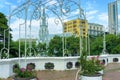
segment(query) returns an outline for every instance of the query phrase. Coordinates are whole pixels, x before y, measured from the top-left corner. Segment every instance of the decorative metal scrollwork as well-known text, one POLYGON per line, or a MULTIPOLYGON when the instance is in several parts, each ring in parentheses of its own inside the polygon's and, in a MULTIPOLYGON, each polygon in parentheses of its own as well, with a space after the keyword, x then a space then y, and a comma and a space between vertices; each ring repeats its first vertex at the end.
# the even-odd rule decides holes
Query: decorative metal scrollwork
POLYGON ((4 59, 8 58, 8 54, 9 50, 6 48, 2 48, 0 54, 0 59, 4 59))
POLYGON ((39 2, 32 3, 30 4, 34 7, 35 7, 32 13, 31 19, 39 20, 41 16, 41 1, 37 1, 39 2))
POLYGON ((71 8, 69 0, 65 0, 67 1, 62 2, 61 7, 61 13, 65 16, 67 16, 67 12, 68 14, 71 10, 71 8))
POLYGON ((19 18, 22 18, 24 14, 24 11, 23 10, 19 10, 15 15, 19 18))
POLYGON ((33 19, 38 20, 39 20, 41 16, 41 12, 40 14, 39 10, 35 10, 35 11, 31 17, 33 17, 33 19))
MULTIPOLYGON (((51 17, 51 14, 49 12, 53 13, 52 14, 53 19, 54 17, 54 22, 57 26, 58 24, 59 26, 60 22, 63 28, 64 20, 69 19, 65 17, 71 17, 72 14, 70 13, 74 13, 75 9, 73 12, 74 7, 73 6, 77 7, 78 11, 79 9, 79 14, 77 15, 81 14, 80 15, 84 16, 84 13, 81 7, 80 6, 79 1, 81 0, 27 0, 26 2, 19 6, 14 10, 12 12, 10 15, 10 17, 15 16, 17 16, 20 20, 20 18, 23 19, 24 19, 25 23, 25 27, 29 27, 27 26, 29 25, 30 30, 30 34, 31 36, 32 27, 31 29, 32 20, 40 20, 42 18, 41 13, 41 11, 42 13, 41 8, 43 8, 43 7, 47 9, 46 13, 47 17, 47 21, 48 20, 48 16, 51 17), (56 2, 53 3, 49 3, 53 1, 54 1, 56 2), (30 21, 30 23, 27 23, 27 21, 30 21), (29 10, 30 9, 32 10, 29 10), (56 16, 53 16, 54 15, 56 16)), ((26 50, 27 54, 30 50, 33 50, 34 53, 34 49, 31 47, 28 48, 30 49, 26 48, 26 50)), ((0 55, 3 54, 4 51, 2 50, 0 55)), ((31 54, 29 55, 27 56, 29 56, 33 55, 31 54)), ((27 28, 26 29, 26 34, 27 32, 27 28)), ((31 43, 33 41, 30 41, 30 42, 31 43)), ((31 39, 31 37, 29 38, 31 39)), ((7 52, 9 52, 8 50, 7 52)), ((64 46, 64 43, 63 44, 64 46)))
POLYGON ((34 48, 27 48, 26 51, 27 55, 25 55, 31 57, 34 56, 36 57, 36 52, 34 48))
POLYGON ((57 18, 55 18, 54 21, 57 26, 60 22, 61 21, 57 18))

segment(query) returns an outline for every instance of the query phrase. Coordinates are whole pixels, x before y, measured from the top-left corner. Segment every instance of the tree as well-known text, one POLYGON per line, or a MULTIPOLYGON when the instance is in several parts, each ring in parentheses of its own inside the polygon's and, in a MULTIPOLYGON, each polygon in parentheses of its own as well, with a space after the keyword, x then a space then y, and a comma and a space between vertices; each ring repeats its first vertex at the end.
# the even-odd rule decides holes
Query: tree
POLYGON ((40 43, 36 46, 37 52, 37 53, 41 55, 42 56, 46 56, 47 54, 47 52, 46 43, 40 43))
POLYGON ((48 55, 51 56, 62 56, 62 37, 56 36, 54 36, 53 39, 50 40, 48 50, 48 55))
POLYGON ((112 49, 111 53, 114 54, 120 54, 120 45, 117 45, 116 47, 112 49))
MULTIPOLYGON (((7 20, 4 14, 0 13, 0 40, 1 46, 0 44, 1 48, 0 49, 3 48, 3 44, 4 36, 4 30, 8 28, 7 21, 7 20)), ((6 35, 8 34, 7 32, 6 35)), ((6 38, 7 40, 7 35, 6 38)))
MULTIPOLYGON (((64 50, 65 54, 66 55, 72 55, 73 56, 78 55, 79 51, 79 37, 71 36, 69 37, 64 37, 64 42, 65 42, 64 46, 65 52, 64 50)), ((49 44, 48 50, 48 54, 51 56, 62 56, 63 54, 62 50, 63 52, 63 50, 62 46, 63 48, 62 37, 56 36, 52 39, 51 40, 49 44)))
POLYGON ((66 44, 66 49, 68 50, 68 54, 70 54, 74 56, 74 55, 78 55, 79 51, 79 37, 71 36, 69 37, 67 37, 66 44))
POLYGON ((117 52, 112 50, 117 50, 113 48, 115 48, 119 45, 120 41, 119 41, 117 36, 112 34, 108 34, 110 35, 106 35, 106 45, 108 53, 113 54, 113 53, 117 54, 114 52, 117 52))
MULTIPOLYGON (((9 28, 7 23, 8 21, 6 17, 3 13, 0 13, 0 40, 3 41, 4 35, 4 30, 6 30, 5 37, 6 35, 5 39, 7 43, 8 39, 8 29, 7 31, 8 27, 11 32, 11 29, 9 28)), ((12 38, 11 33, 10 35, 10 41, 12 38)))
MULTIPOLYGON (((3 47, 3 43, 4 39, 5 36, 5 41, 6 43, 4 47, 6 46, 7 49, 8 47, 8 37, 10 37, 10 41, 12 40, 12 37, 10 33, 9 32, 9 29, 11 32, 11 29, 9 28, 7 23, 8 21, 6 17, 3 13, 0 13, 0 51, 3 47), (5 35, 4 37, 4 33, 5 31, 5 35), (8 35, 10 34, 10 36, 8 35)), ((2 55, 1 56, 5 55, 1 53, 2 55)), ((4 51, 3 50, 3 52, 4 52, 4 51)))
MULTIPOLYGON (((18 51, 19 53, 19 48, 18 43, 19 45, 18 41, 12 41, 10 47, 10 58, 15 57, 19 57, 18 51)), ((22 51, 22 50, 21 49, 21 51, 22 51)))
POLYGON ((91 41, 90 44, 91 51, 90 52, 91 54, 89 55, 100 55, 101 51, 102 53, 103 47, 103 37, 97 37, 97 39, 96 37, 94 41, 89 40, 91 41))
MULTIPOLYGON (((119 36, 118 36, 111 34, 107 34, 106 37, 106 51, 110 54, 120 54, 120 46, 119 43, 120 45, 120 40, 119 36)), ((101 36, 102 37, 98 37, 93 41, 92 39, 91 44, 91 55, 100 55, 102 53, 103 47, 103 37, 101 36)))
MULTIPOLYGON (((10 54, 11 52, 10 57, 19 57, 19 41, 12 41, 10 47, 10 54)), ((20 53, 21 57, 24 56, 25 56, 25 43, 26 42, 22 41, 20 43, 20 53)), ((36 42, 32 42, 32 47, 31 51, 32 55, 30 56, 37 55, 37 54, 33 52, 35 51, 36 53, 36 42), (33 49, 34 49, 35 50, 33 50, 33 49)), ((30 55, 30 49, 29 51, 30 47, 29 49, 29 43, 27 41, 26 48, 26 54, 27 56, 30 55)))

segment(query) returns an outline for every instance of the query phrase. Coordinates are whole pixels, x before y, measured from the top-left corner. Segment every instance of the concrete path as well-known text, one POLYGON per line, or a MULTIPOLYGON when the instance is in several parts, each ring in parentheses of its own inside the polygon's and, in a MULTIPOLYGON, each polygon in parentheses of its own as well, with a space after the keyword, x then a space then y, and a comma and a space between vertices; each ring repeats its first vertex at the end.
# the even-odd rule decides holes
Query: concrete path
POLYGON ((120 64, 116 63, 112 63, 107 66, 106 67, 104 73, 103 80, 120 80, 120 64))

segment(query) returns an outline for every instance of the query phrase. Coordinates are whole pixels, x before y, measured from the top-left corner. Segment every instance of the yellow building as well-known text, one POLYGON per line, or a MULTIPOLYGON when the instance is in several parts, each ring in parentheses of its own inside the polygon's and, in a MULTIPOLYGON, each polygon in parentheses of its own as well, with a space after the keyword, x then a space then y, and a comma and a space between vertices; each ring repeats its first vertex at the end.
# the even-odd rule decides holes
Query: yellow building
POLYGON ((64 23, 64 33, 69 32, 77 36, 80 36, 81 33, 83 37, 87 37, 88 31, 88 24, 87 20, 83 20, 77 19, 76 20, 72 20, 65 22, 64 23))

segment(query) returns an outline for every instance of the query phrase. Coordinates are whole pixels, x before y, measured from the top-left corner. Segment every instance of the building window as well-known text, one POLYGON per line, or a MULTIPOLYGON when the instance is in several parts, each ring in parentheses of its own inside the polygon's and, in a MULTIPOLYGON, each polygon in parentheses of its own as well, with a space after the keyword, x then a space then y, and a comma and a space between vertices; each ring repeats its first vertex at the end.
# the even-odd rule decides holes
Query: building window
POLYGON ((74 27, 76 27, 75 23, 73 26, 74 27))
POLYGON ((85 31, 85 29, 82 30, 85 31))
POLYGON ((83 32, 83 36, 84 35, 87 33, 83 32))
POLYGON ((64 26, 67 26, 66 22, 65 24, 64 22, 64 26))
POLYGON ((66 27, 63 28, 66 29, 66 27))
POLYGON ((73 24, 77 23, 75 22, 77 21, 73 21, 73 24))
POLYGON ((69 22, 68 25, 71 25, 73 23, 69 22))
POLYGON ((85 21, 80 22, 83 24, 85 24, 85 21))

